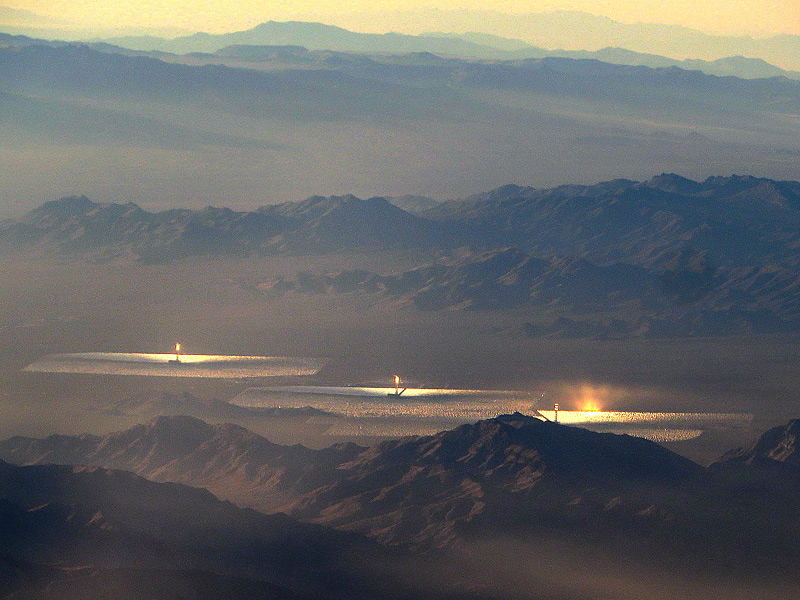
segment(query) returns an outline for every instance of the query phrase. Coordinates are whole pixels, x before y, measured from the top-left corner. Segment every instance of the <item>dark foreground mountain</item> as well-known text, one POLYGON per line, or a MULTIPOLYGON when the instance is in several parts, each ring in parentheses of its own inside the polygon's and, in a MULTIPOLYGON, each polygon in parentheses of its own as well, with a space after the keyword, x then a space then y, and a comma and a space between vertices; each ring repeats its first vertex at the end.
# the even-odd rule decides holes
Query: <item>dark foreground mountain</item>
MULTIPOLYGON (((695 543, 700 530, 734 562, 752 560, 752 549, 770 545, 784 552, 791 530, 757 534, 744 549, 735 545, 749 528, 735 527, 730 518, 745 509, 714 483, 705 469, 653 443, 628 436, 595 433, 516 414, 467 425, 432 436, 387 441, 367 449, 350 443, 315 451, 301 446, 279 446, 236 425, 212 426, 188 417, 162 417, 146 425, 106 436, 52 436, 43 439, 13 438, 0 444, 0 458, 18 463, 55 463, 99 465, 127 469, 154 480, 181 482, 208 488, 219 495, 266 512, 282 510, 300 519, 364 533, 383 542, 424 547, 462 545, 467 542, 500 536, 528 539, 535 536, 567 535, 620 549, 616 544, 654 545, 658 553, 674 560, 695 543)), ((762 569, 773 559, 766 557, 750 567, 762 569)), ((753 517, 753 527, 758 527, 760 519, 753 517)), ((787 560, 797 560, 793 550, 787 560)))
POLYGON ((800 420, 793 420, 783 426, 775 427, 764 433, 754 445, 748 448, 742 448, 732 451, 724 456, 718 464, 727 462, 750 466, 763 466, 767 468, 783 465, 788 471, 792 470, 800 474, 800 447, 798 447, 800 434, 800 420))
MULTIPOLYGON (((471 568, 453 579, 440 574, 441 593, 458 585, 467 591, 496 567, 481 548, 515 548, 514 556, 538 556, 551 547, 575 568, 588 568, 599 555, 614 565, 623 580, 645 571, 658 579, 674 573, 752 585, 774 584, 781 595, 800 584, 795 576, 799 563, 796 491, 744 487, 645 440, 611 434, 600 434, 515 414, 467 425, 432 436, 403 438, 364 448, 349 443, 317 451, 298 446, 278 446, 236 425, 210 426, 191 418, 171 417, 108 436, 53 436, 43 439, 13 438, 2 443, 0 456, 16 462, 76 462, 120 465, 160 481, 190 481, 236 501, 267 511, 282 509, 303 520, 366 533, 377 540, 421 550, 433 572, 471 568), (446 567, 434 557, 455 559, 446 567)), ((204 554, 203 570, 219 564, 217 551, 231 543, 238 565, 274 566, 260 536, 274 540, 274 522, 282 524, 283 540, 302 557, 302 573, 312 570, 319 577, 339 566, 339 540, 331 532, 320 542, 316 535, 329 530, 300 525, 281 515, 270 517, 222 503, 189 487, 145 482, 131 475, 98 467, 4 467, 0 488, 9 510, 10 535, 3 538, 8 548, 37 549, 7 556, 38 564, 65 557, 120 567, 125 557, 153 556, 136 568, 196 569, 199 563, 182 552, 164 558, 164 549, 188 548, 204 554), (70 545, 43 550, 34 540, 67 539, 70 545), (124 554, 113 542, 118 531, 131 536, 124 554), (126 495, 114 488, 119 478, 125 483, 126 495), (318 550, 309 557, 306 542, 318 550), (136 511, 147 506, 146 518, 136 511)), ((509 590, 503 597, 591 598, 592 594, 530 592, 531 580, 516 588, 511 579, 479 589, 509 590)), ((355 534, 344 545, 351 559, 370 546, 355 534)), ((336 587, 370 585, 368 576, 356 582, 343 566, 336 587)), ((269 582, 287 585, 275 575, 269 582)), ((284 569, 300 569, 294 561, 284 569)), ((376 548, 372 563, 382 557, 376 548)))
POLYGON ((503 531, 541 526, 543 495, 550 510, 582 513, 600 510, 612 489, 628 495, 638 486, 628 505, 618 499, 616 511, 646 510, 646 490, 694 482, 703 476, 703 469, 655 444, 637 438, 593 433, 577 428, 558 426, 518 414, 477 423, 430 437, 412 437, 364 448, 351 443, 315 451, 301 446, 279 446, 237 425, 209 425, 189 417, 161 417, 148 424, 105 436, 52 436, 43 439, 13 438, 0 444, 0 458, 22 464, 46 463, 99 465, 128 470, 157 481, 174 481, 204 487, 221 496, 266 512, 285 511, 301 518, 365 532, 387 543, 419 542, 448 544, 460 535, 483 528, 503 531), (608 487, 605 491, 585 494, 584 487, 608 487))
POLYGON ((800 503, 797 499, 800 494, 800 455, 798 447, 798 437, 800 433, 800 420, 795 419, 782 426, 775 427, 767 431, 750 447, 733 449, 709 467, 712 471, 734 488, 743 490, 749 493, 766 495, 782 494, 787 496, 789 506, 800 512, 800 503))
POLYGON ((85 589, 90 597, 100 597, 104 585, 129 587, 137 598, 153 592, 159 597, 180 596, 169 585, 186 590, 189 597, 212 598, 215 590, 228 597, 245 598, 251 592, 265 598, 295 598, 288 588, 317 597, 335 597, 357 593, 369 594, 370 565, 381 565, 380 548, 363 538, 318 527, 300 524, 283 515, 268 516, 217 500, 209 492, 175 484, 154 483, 126 472, 90 467, 49 466, 17 467, 0 462, 0 554, 10 561, 21 561, 23 568, 10 570, 24 580, 31 572, 27 565, 58 565, 59 573, 44 571, 42 591, 50 590, 56 598, 65 587, 64 597, 75 597, 77 590, 85 589))

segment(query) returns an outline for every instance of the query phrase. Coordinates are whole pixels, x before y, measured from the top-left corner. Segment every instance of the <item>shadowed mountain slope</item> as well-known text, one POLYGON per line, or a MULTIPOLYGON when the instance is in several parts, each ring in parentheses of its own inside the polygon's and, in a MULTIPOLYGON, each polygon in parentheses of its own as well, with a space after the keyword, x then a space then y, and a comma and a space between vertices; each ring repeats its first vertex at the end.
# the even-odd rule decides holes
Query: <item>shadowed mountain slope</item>
POLYGON ((369 581, 369 564, 380 564, 380 551, 374 544, 362 538, 296 522, 284 515, 267 516, 219 501, 208 492, 176 484, 155 483, 126 472, 93 467, 47 466, 17 467, 0 462, 0 553, 5 556, 35 563, 68 566, 91 565, 96 568, 172 569, 177 580, 182 578, 181 570, 207 571, 276 583, 271 597, 291 597, 278 588, 290 587, 327 598, 359 589, 369 581), (350 561, 360 561, 366 569, 357 574, 350 561))
POLYGON ((352 459, 364 449, 351 443, 322 450, 313 450, 300 446, 280 446, 238 425, 209 425, 194 417, 159 417, 148 424, 105 436, 51 436, 44 439, 12 438, 5 447, 8 453, 0 453, 10 461, 21 464, 47 463, 66 464, 87 464, 127 470, 157 481, 172 481, 208 488, 218 495, 232 499, 244 505, 274 512, 293 497, 286 490, 297 485, 312 489, 335 479, 335 468, 352 459))
MULTIPOLYGON (((350 445, 317 450, 277 446, 241 428, 227 425, 213 427, 186 417, 159 418, 148 425, 101 437, 12 438, 0 444, 0 457, 18 462, 75 461, 121 465, 154 479, 190 481, 236 501, 266 510, 281 509, 300 519, 364 533, 384 543, 427 549, 445 547, 459 551, 486 540, 511 539, 529 542, 559 539, 607 553, 632 564, 702 573, 735 573, 745 577, 780 576, 782 581, 800 562, 797 550, 796 492, 784 487, 744 486, 714 470, 707 470, 651 442, 627 436, 599 434, 514 413, 430 436, 401 438, 366 448, 350 445)), ((18 470, 6 464, 1 489, 6 492, 10 522, 29 522, 15 506, 41 506, 56 492, 75 502, 85 490, 76 483, 62 484, 63 472, 90 479, 85 492, 102 504, 102 518, 93 504, 80 497, 85 509, 69 521, 102 523, 116 514, 152 537, 154 528, 169 526, 164 542, 177 542, 194 530, 177 516, 145 523, 129 504, 108 505, 118 497, 106 491, 116 478, 134 477, 93 467, 40 467, 18 470), (41 472, 51 477, 30 490, 19 483, 21 474, 41 472)), ((201 523, 210 518, 189 507, 196 501, 181 491, 183 504, 177 514, 201 523)), ((137 497, 151 507, 159 503, 146 486, 137 497)), ((70 553, 98 548, 99 539, 86 546, 73 542, 70 553)), ((251 527, 256 527, 256 513, 246 513, 251 527)), ((223 516, 240 510, 224 504, 223 516)), ((25 536, 37 529, 26 523, 25 536)), ((252 533, 240 543, 254 543, 252 533)), ((138 546, 127 546, 135 556, 138 546)))
MULTIPOLYGON (((650 442, 636 438, 589 432, 581 429, 560 426, 517 414, 482 422, 433 436, 386 442, 367 449, 350 444, 320 450, 276 445, 240 427, 229 425, 212 426, 188 417, 160 417, 148 425, 105 436, 53 436, 43 439, 12 438, 0 444, 0 457, 19 463, 93 464, 126 469, 155 480, 184 482, 206 487, 220 495, 264 511, 284 510, 303 519, 363 531, 383 541, 396 543, 421 542, 450 543, 461 528, 492 524, 501 528, 534 526, 530 518, 516 520, 526 511, 534 510, 543 495, 566 511, 572 494, 589 485, 623 490, 634 483, 643 490, 682 484, 702 478, 702 468, 650 442)), ((631 497, 633 505, 643 500, 631 497)))
POLYGON ((709 467, 712 471, 732 488, 765 495, 783 494, 788 497, 784 511, 791 507, 800 512, 800 503, 797 499, 800 491, 800 456, 797 445, 800 432, 800 420, 795 419, 782 426, 775 427, 767 431, 750 447, 732 449, 709 467))
POLYGON ((793 420, 783 426, 775 427, 764 433, 752 447, 746 449, 742 448, 729 453, 721 460, 725 462, 735 462, 747 465, 763 465, 780 463, 790 469, 797 470, 800 475, 800 451, 798 444, 800 433, 800 420, 793 420))

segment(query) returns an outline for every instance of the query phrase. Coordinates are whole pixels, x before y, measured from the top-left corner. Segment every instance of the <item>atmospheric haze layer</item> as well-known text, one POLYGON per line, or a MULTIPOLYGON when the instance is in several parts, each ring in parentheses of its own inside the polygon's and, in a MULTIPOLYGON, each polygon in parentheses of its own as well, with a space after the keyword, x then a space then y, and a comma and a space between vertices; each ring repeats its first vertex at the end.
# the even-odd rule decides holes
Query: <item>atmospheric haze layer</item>
POLYGON ((512 183, 542 186, 591 182, 621 177, 641 179, 663 171, 699 178, 734 172, 779 179, 798 179, 800 82, 782 77, 754 79, 717 76, 671 66, 630 66, 576 56, 568 58, 535 51, 532 56, 474 58, 452 49, 382 52, 379 38, 367 51, 359 41, 347 51, 308 50, 301 43, 320 34, 289 26, 280 47, 261 47, 257 35, 275 24, 257 30, 255 42, 222 41, 226 48, 189 54, 129 50, 107 44, 69 45, 6 36, 0 51, 0 106, 7 117, 0 138, 6 151, 0 165, 0 174, 7 183, 0 194, 4 217, 51 198, 73 194, 153 208, 217 205, 249 208, 328 193, 374 196, 424 195, 442 199, 467 195, 512 183))
MULTIPOLYGON (((800 369, 800 44, 796 34, 760 38, 613 21, 575 13, 523 14, 427 9, 406 13, 407 33, 364 33, 315 22, 254 21, 225 33, 157 32, 92 39, 77 26, 22 13, 28 0, 14 0, 16 10, 0 12, 20 27, 0 36, 0 146, 0 335, 0 600, 26 599, 369 600, 597 599, 780 600, 800 597, 800 369), (44 35, 19 36, 23 28, 72 28, 77 44, 44 35), (190 336, 193 354, 154 353, 190 336)), ((183 26, 164 12, 137 11, 144 28, 183 26)), ((179 10, 207 19, 191 0, 179 10)))

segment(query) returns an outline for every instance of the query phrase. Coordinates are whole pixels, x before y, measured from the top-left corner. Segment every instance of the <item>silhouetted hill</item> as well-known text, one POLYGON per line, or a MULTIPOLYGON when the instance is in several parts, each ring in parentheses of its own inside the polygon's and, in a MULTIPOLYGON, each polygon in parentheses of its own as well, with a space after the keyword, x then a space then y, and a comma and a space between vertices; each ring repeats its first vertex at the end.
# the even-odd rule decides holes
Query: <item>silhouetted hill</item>
MULTIPOLYGON (((796 491, 784 486, 749 486, 703 468, 651 442, 623 435, 601 434, 514 413, 430 436, 408 437, 363 448, 351 444, 319 450, 279 446, 236 426, 212 426, 184 417, 164 418, 109 436, 53 436, 43 439, 13 438, 2 443, 2 456, 19 462, 65 460, 116 464, 136 470, 148 477, 206 485, 229 498, 267 510, 283 509, 297 518, 364 533, 383 542, 422 549, 446 547, 453 551, 491 540, 518 540, 533 544, 559 538, 625 562, 629 568, 680 569, 687 573, 714 573, 747 577, 778 576, 793 586, 795 578, 786 576, 799 565, 796 491)), ((164 555, 154 542, 180 544, 193 535, 192 548, 202 552, 233 543, 235 557, 272 565, 261 540, 273 518, 292 536, 292 556, 302 556, 308 542, 333 566, 339 541, 331 534, 318 543, 315 528, 305 530, 284 516, 261 517, 182 486, 143 482, 132 475, 93 467, 13 467, 3 464, 0 490, 11 527, 3 547, 31 544, 38 531, 70 543, 62 548, 47 547, 48 556, 91 557, 102 551, 104 561, 119 560, 117 532, 137 532, 126 546, 126 557, 138 557, 141 551, 158 561, 164 555), (250 530, 245 535, 239 527, 242 514, 250 530), (150 512, 144 521, 137 511, 144 504, 150 512), (73 508, 53 505, 55 497, 73 508)), ((198 564, 179 554, 159 567, 182 568, 198 564)), ((355 536, 347 547, 358 554, 361 542, 355 536)))
POLYGON ((13 438, 0 444, 0 457, 19 463, 44 463, 89 464, 126 469, 158 481, 175 481, 202 486, 242 504, 269 511, 280 509, 304 519, 361 531, 388 543, 449 543, 471 528, 498 527, 498 531, 528 526, 515 521, 521 513, 535 510, 544 493, 557 510, 571 510, 565 496, 591 485, 609 488, 599 494, 630 493, 631 508, 642 500, 650 486, 682 485, 702 478, 702 468, 649 441, 555 425, 519 414, 481 422, 429 437, 413 437, 383 443, 367 449, 350 444, 320 450, 276 445, 238 426, 212 426, 188 417, 162 417, 149 424, 106 436, 53 436, 43 439, 13 438))
MULTIPOLYGON (((260 590, 268 598, 291 598, 287 586, 320 597, 337 597, 343 593, 368 593, 362 583, 368 583, 370 564, 380 564, 380 550, 366 539, 298 523, 282 515, 268 516, 217 500, 209 492, 184 486, 151 482, 126 472, 97 468, 58 466, 17 467, 0 462, 0 554, 13 559, 69 567, 87 566, 114 571, 100 571, 97 583, 83 582, 90 587, 126 577, 124 570, 163 571, 158 576, 163 585, 171 579, 183 587, 198 586, 204 579, 212 585, 236 591, 235 577, 252 580, 238 584, 242 590, 260 590), (350 561, 359 554, 366 568, 357 573, 352 569, 350 561), (208 572, 191 575, 190 570, 208 572), (226 573, 221 578, 213 573, 226 573)), ((195 589, 196 597, 209 597, 204 591, 195 589)), ((233 597, 245 597, 244 591, 233 597)))
POLYGON ((777 426, 767 431, 750 447, 732 449, 709 467, 720 478, 735 489, 755 490, 767 494, 778 492, 788 492, 795 497, 800 489, 800 455, 797 451, 797 439, 800 432, 800 420, 795 419, 782 426, 777 426))

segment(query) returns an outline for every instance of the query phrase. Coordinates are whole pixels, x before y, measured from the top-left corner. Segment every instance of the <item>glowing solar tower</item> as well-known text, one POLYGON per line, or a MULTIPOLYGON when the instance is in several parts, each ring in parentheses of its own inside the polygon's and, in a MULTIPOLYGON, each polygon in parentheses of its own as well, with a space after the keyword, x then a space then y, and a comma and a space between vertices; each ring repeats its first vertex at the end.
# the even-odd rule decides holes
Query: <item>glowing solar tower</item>
POLYGON ((394 378, 395 388, 394 392, 387 393, 387 397, 392 398, 399 398, 402 393, 406 391, 405 387, 401 391, 399 387, 400 385, 400 377, 396 375, 394 378))

